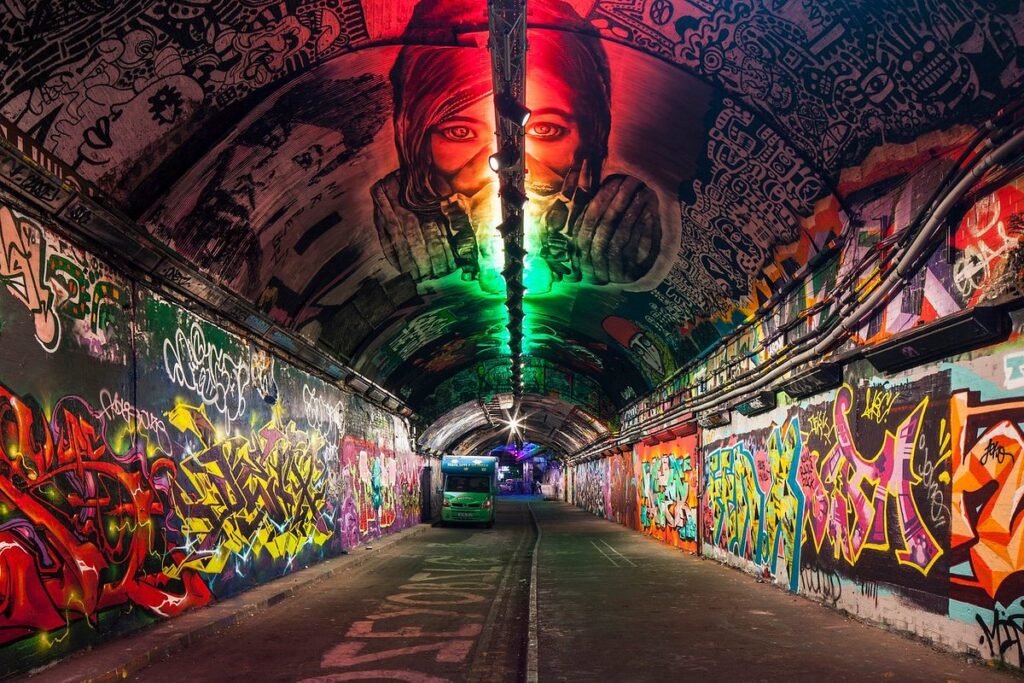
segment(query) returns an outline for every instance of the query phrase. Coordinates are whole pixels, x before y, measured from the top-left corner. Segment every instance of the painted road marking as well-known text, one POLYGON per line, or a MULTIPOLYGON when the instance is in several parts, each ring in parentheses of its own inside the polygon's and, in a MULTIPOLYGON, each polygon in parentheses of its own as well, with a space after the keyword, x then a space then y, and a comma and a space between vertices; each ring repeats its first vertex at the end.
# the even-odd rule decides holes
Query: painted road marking
POLYGON ((599 539, 602 544, 606 547, 619 558, 634 567, 638 566, 624 555, 605 541, 603 539, 599 539))
POLYGON ((613 566, 618 567, 620 566, 614 559, 599 546, 594 541, 590 541, 591 545, 609 561, 613 566))
POLYGON ((504 573, 492 601, 491 606, 485 619, 482 632, 477 644, 476 653, 470 665, 466 680, 472 683, 489 680, 485 677, 484 662, 484 656, 490 648, 499 606, 502 601, 511 588, 509 583, 517 565, 529 535, 524 533, 516 548, 512 557, 506 565, 504 573))
POLYGON ((448 664, 463 664, 485 629, 487 615, 480 609, 496 589, 506 568, 494 557, 470 558, 451 556, 425 557, 422 567, 397 588, 399 592, 388 596, 373 608, 374 612, 352 622, 340 643, 325 652, 321 661, 322 675, 306 679, 306 683, 349 680, 391 679, 420 683, 439 683, 448 679, 411 668, 379 665, 398 658, 424 664, 431 661, 448 664), (439 630, 430 626, 437 623, 437 616, 454 625, 450 630, 439 630))
MULTIPOLYGON (((464 670, 462 680, 486 680, 484 656, 491 647, 499 605, 512 590, 512 577, 530 534, 523 531, 509 561, 504 562, 491 551, 477 557, 465 557, 460 554, 423 557, 417 569, 402 582, 395 593, 387 596, 361 617, 351 622, 340 641, 322 654, 320 675, 305 678, 304 683, 385 679, 422 683, 443 683, 450 679, 422 670, 427 667, 443 671, 457 666, 464 670)), ((465 544, 460 544, 461 551, 472 550, 465 544)))

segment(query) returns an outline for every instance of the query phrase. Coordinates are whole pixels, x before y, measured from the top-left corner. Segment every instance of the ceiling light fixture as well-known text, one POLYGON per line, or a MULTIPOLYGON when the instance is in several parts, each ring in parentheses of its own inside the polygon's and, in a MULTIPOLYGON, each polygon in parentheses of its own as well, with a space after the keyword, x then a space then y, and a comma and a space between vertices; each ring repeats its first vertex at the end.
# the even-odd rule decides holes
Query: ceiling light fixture
POLYGON ((520 155, 517 150, 507 146, 489 157, 489 165, 492 171, 497 172, 515 165, 520 159, 520 155))
POLYGON ((521 127, 525 126, 532 115, 532 111, 508 95, 500 95, 496 101, 496 107, 499 114, 504 118, 512 122, 521 127))

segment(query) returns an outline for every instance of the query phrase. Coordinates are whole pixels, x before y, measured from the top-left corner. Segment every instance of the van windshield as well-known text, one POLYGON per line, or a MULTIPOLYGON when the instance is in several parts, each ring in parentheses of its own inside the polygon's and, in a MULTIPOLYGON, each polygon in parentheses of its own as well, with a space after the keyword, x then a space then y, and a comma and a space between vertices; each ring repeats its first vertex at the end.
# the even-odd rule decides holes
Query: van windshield
POLYGON ((472 476, 448 476, 446 490, 452 492, 490 493, 490 481, 488 477, 472 476))

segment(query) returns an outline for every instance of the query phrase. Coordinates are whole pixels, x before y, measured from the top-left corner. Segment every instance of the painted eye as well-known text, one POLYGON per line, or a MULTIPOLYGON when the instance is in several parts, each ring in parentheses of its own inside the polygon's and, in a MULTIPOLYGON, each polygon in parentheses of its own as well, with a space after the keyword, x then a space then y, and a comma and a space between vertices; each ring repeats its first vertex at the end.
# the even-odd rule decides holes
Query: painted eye
POLYGON ((476 138, 476 132, 471 128, 464 125, 451 125, 439 129, 438 132, 445 138, 452 141, 461 142, 468 141, 476 138))
POLYGON ((546 122, 539 122, 529 126, 528 134, 533 137, 547 139, 556 139, 565 135, 567 131, 565 127, 554 123, 546 122))

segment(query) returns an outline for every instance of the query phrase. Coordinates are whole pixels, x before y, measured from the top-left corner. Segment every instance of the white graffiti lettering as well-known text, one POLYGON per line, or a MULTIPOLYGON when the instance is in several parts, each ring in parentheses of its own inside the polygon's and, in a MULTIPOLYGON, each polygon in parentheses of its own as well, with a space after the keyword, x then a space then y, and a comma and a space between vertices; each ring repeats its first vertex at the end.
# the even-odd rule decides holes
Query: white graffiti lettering
POLYGON ((106 389, 102 389, 99 394, 99 402, 102 418, 107 419, 118 418, 134 428, 139 434, 149 438, 163 451, 169 455, 172 451, 172 442, 164 421, 159 417, 148 411, 143 410, 136 407, 117 392, 106 389))
POLYGON ((317 393, 316 389, 308 385, 303 385, 303 400, 305 416, 309 424, 327 438, 336 438, 344 435, 346 420, 346 410, 344 404, 339 400, 331 403, 329 399, 317 393))
POLYGON ((211 406, 223 413, 230 420, 239 419, 245 407, 244 392, 250 382, 250 372, 247 363, 242 362, 207 341, 203 328, 194 320, 187 335, 183 330, 178 329, 173 340, 164 339, 164 357, 166 374, 175 384, 196 392, 204 404, 211 406))

